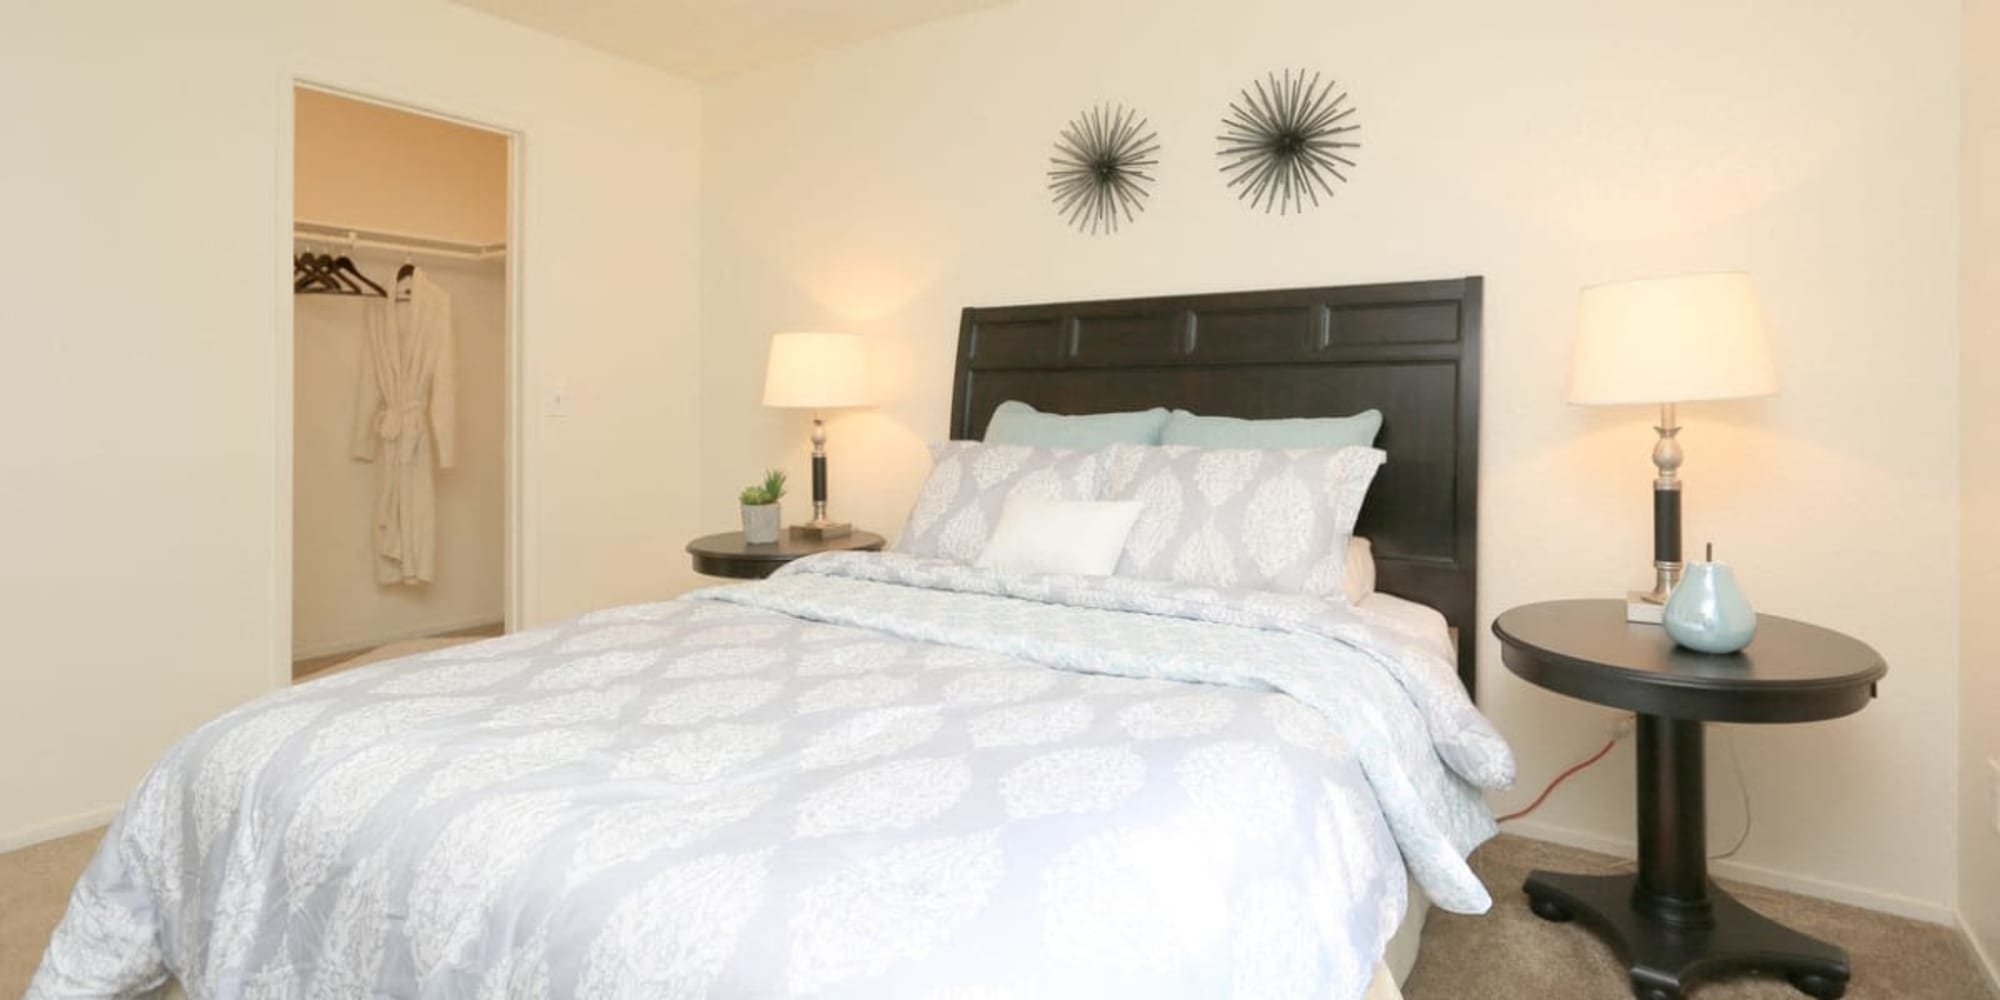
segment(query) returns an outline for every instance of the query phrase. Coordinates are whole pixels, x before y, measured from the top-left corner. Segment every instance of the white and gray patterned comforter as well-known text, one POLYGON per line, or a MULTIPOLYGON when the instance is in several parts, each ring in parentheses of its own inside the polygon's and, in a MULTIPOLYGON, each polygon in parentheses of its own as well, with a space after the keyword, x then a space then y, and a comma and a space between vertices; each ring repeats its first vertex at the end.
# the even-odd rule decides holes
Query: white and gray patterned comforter
POLYGON ((1360 997, 1404 906, 1405 866, 1441 907, 1478 912, 1490 903, 1462 857, 1494 830, 1475 788, 1511 781, 1512 759, 1436 652, 1309 598, 1217 592, 1147 581, 1005 576, 916 557, 848 555, 806 559, 764 583, 708 590, 678 601, 602 611, 557 625, 331 676, 252 702, 186 737, 144 778, 80 883, 29 994, 36 998, 137 995, 175 976, 193 997, 647 997, 829 995, 861 997, 1360 997))

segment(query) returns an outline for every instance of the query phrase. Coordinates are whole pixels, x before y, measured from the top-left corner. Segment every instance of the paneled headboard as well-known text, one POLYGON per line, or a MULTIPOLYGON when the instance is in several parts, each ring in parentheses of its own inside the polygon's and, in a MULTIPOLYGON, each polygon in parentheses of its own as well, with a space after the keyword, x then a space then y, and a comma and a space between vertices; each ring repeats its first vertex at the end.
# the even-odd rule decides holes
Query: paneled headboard
POLYGON ((1459 672, 1469 691, 1474 689, 1482 278, 974 308, 962 311, 951 420, 952 438, 979 438, 998 404, 1016 398, 1046 412, 1077 414, 1167 406, 1205 414, 1255 418, 1340 416, 1375 407, 1384 417, 1378 444, 1389 456, 1371 489, 1357 529, 1374 544, 1380 590, 1429 605, 1442 612, 1459 634, 1459 672))

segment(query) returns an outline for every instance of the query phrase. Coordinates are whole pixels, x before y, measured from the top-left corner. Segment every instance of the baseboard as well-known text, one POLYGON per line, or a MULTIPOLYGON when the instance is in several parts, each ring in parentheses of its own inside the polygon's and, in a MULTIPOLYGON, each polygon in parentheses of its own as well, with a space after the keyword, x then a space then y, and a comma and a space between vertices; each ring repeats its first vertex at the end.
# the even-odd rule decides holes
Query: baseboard
MULTIPOLYGON (((1711 863, 1711 873, 1718 877, 1818 898, 1949 927, 1958 925, 1957 914, 1952 908, 1935 903, 1886 892, 1774 870, 1731 860, 1711 863)), ((1529 821, 1518 821, 1507 825, 1502 832, 1629 859, 1636 856, 1636 841, 1529 821)))
POLYGON ((1962 914, 1956 914, 1957 927, 1967 943, 1975 958, 1975 962, 1985 974, 1988 984, 1995 996, 2000 996, 2000 961, 1983 946, 1981 942, 1964 920, 1962 914))
POLYGON ((102 807, 61 819, 18 830, 0 833, 0 854, 106 825, 115 818, 122 807, 122 803, 102 807))
POLYGON ((357 655, 390 643, 449 635, 455 633, 504 625, 502 619, 488 615, 470 620, 429 625, 365 639, 345 639, 294 649, 292 655, 294 662, 352 653, 357 655))

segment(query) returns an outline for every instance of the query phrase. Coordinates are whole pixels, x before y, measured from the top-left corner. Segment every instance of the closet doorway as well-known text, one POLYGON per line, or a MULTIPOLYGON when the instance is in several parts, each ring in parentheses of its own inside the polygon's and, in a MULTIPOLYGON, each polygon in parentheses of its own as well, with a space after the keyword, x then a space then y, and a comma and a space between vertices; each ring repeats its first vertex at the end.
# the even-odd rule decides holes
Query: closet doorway
POLYGON ((291 674, 293 680, 505 632, 513 604, 510 445, 513 349, 508 241, 514 203, 513 135, 304 86, 294 87, 292 358, 291 674))

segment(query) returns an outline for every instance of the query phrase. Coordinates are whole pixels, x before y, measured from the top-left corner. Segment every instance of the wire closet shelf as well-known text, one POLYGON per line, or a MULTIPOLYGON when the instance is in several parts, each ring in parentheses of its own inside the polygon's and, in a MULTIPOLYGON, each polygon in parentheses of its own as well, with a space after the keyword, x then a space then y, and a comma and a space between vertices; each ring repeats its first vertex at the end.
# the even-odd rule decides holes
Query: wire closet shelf
POLYGON ((506 243, 480 243, 442 239, 382 230, 373 230, 298 219, 293 226, 294 241, 327 244, 353 249, 373 249, 434 258, 468 261, 484 261, 504 258, 507 251, 506 243))

